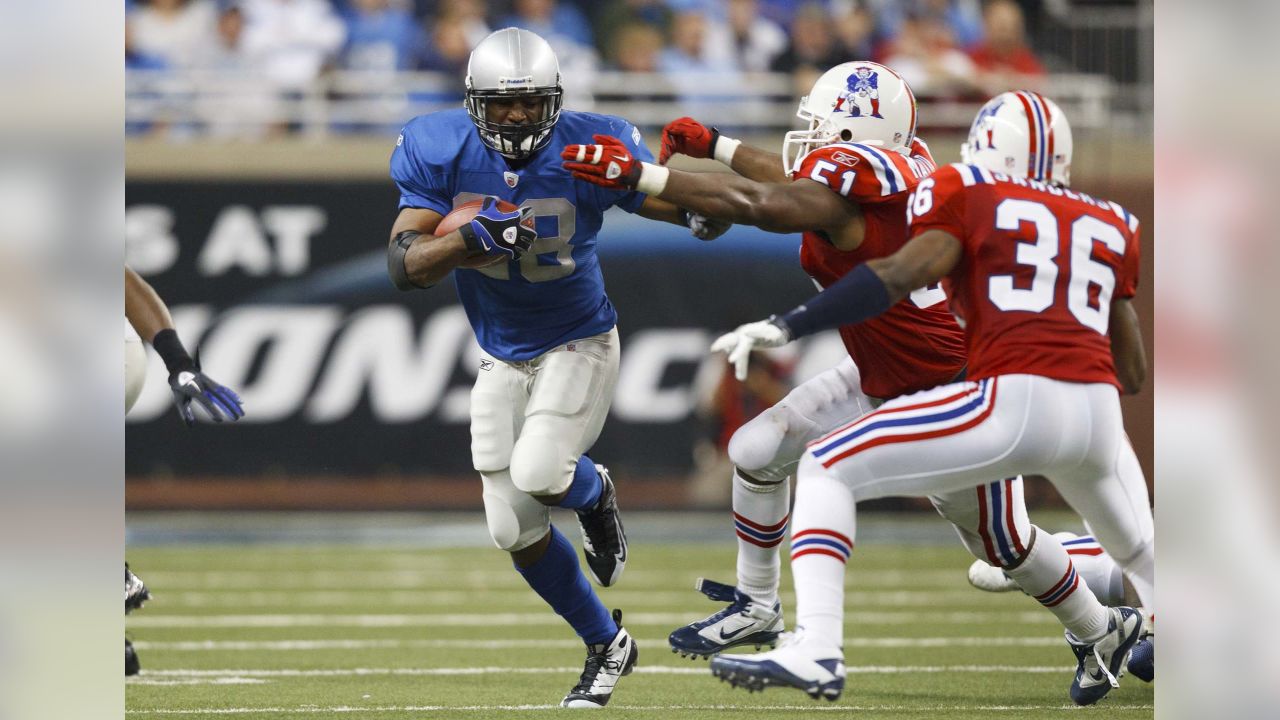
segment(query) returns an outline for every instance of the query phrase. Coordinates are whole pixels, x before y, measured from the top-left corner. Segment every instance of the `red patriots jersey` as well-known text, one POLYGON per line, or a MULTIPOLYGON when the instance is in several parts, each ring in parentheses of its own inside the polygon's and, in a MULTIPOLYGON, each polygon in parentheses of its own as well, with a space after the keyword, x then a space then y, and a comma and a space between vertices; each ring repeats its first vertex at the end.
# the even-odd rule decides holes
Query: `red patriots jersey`
MULTIPOLYGON (((894 254, 907 240, 906 205, 911 190, 934 170, 934 162, 922 140, 914 142, 911 157, 861 144, 837 143, 810 152, 793 179, 805 178, 822 183, 860 207, 866 224, 863 243, 849 253, 836 249, 821 232, 804 232, 801 248, 801 266, 822 287, 830 286, 862 262, 894 254)), ((838 330, 848 351, 860 370, 863 393, 874 398, 893 398, 953 381, 965 366, 963 333, 948 308, 942 288, 920 289, 882 315, 855 326, 843 326, 838 330)))
POLYGON ((944 230, 963 242, 963 257, 944 282, 953 308, 965 325, 971 381, 1006 374, 1029 374, 1082 383, 1109 383, 1118 386, 1108 333, 1111 299, 1132 297, 1136 291, 1139 261, 1139 220, 1116 203, 1019 177, 1013 178, 970 165, 947 165, 919 184, 910 202, 912 237, 932 229, 944 230))

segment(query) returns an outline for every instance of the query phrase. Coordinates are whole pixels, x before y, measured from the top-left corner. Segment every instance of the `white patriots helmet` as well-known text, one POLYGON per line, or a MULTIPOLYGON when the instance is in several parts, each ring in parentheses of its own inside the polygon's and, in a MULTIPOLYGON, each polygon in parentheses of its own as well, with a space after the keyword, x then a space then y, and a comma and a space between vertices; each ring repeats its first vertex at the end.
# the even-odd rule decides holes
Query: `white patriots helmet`
POLYGON ((853 61, 838 65, 825 72, 815 83, 808 95, 801 99, 797 116, 809 122, 809 130, 789 131, 784 137, 782 154, 784 171, 789 174, 797 172, 806 155, 819 147, 835 142, 857 142, 892 151, 900 151, 910 147, 916 131, 917 107, 914 95, 902 76, 884 66, 870 61, 853 61))
POLYGON ((523 159, 545 146, 561 113, 563 96, 558 60, 548 42, 530 30, 506 28, 488 35, 472 51, 468 63, 465 106, 482 139, 487 145, 508 158, 523 159), (534 97, 543 101, 540 120, 525 124, 500 123, 488 121, 487 103, 494 98, 534 97))
POLYGON ((1037 93, 1028 91, 1012 91, 1000 94, 987 102, 976 117, 961 151, 963 161, 995 172, 1032 179, 1065 187, 1069 185, 1073 144, 1071 128, 1065 115, 1053 101, 1037 93))

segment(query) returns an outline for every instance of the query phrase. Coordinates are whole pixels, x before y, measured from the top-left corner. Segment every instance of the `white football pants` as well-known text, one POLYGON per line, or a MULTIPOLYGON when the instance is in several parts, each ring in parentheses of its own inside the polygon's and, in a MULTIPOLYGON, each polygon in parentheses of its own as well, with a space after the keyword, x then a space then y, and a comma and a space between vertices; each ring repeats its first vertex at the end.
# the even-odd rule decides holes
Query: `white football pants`
MULTIPOLYGON (((731 438, 727 452, 738 470, 748 476, 734 482, 745 483, 754 493, 735 492, 735 523, 743 555, 762 555, 756 548, 771 550, 780 542, 790 499, 783 483, 794 474, 809 443, 873 411, 880 402, 862 393, 859 372, 852 358, 845 358, 840 364, 817 375, 793 389, 785 398, 741 427, 731 438)), ((995 481, 986 476, 983 485, 937 494, 930 497, 938 512, 953 524, 962 542, 975 557, 998 567, 1017 563, 1024 554, 1030 527, 1023 498, 1021 477, 995 481)), ((741 558, 739 582, 762 593, 777 582, 778 567, 773 558, 741 558)))
POLYGON ((928 496, 970 489, 995 477, 1035 474, 1047 476, 1069 504, 1087 521, 1097 539, 1130 579, 1149 614, 1154 612, 1154 528, 1144 476, 1124 432, 1117 390, 1109 384, 1072 383, 1031 375, 1007 375, 975 382, 955 383, 889 401, 878 410, 813 442, 799 464, 797 491, 797 533, 801 505, 847 502, 889 496, 928 496), (841 485, 850 493, 845 501, 825 496, 841 485), (798 494, 817 492, 824 497, 801 499, 798 494), (807 483, 808 478, 822 478, 839 482, 807 483))
POLYGON ((599 335, 569 342, 527 362, 507 363, 483 353, 481 367, 471 393, 472 466, 481 474, 487 523, 495 544, 503 550, 516 551, 532 545, 549 531, 549 509, 533 496, 556 496, 569 488, 580 456, 595 443, 603 427, 613 396, 619 369, 619 340, 616 328, 599 335))

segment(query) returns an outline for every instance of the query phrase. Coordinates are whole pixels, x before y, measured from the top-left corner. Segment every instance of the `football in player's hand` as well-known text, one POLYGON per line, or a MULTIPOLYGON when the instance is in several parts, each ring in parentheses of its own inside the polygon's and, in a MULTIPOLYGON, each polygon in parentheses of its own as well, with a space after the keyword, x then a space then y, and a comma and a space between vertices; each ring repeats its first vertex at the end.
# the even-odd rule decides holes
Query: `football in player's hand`
MULTIPOLYGON (((445 216, 437 226, 434 233, 435 237, 442 237, 471 221, 480 212, 484 200, 474 200, 458 206, 445 216)), ((480 255, 463 261, 458 267, 471 268, 479 268, 494 265, 511 259, 502 255, 494 256, 480 255)), ((512 212, 519 209, 516 205, 498 199, 497 208, 503 212, 512 212)))

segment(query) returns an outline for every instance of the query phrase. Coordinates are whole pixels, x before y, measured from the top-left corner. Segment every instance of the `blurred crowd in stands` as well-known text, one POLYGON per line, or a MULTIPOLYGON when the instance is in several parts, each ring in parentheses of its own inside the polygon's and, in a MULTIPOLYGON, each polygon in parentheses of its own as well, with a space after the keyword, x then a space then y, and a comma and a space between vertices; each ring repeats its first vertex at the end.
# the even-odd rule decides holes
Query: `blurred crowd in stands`
POLYGON ((600 70, 662 74, 676 89, 702 72, 713 72, 730 84, 743 73, 772 72, 791 74, 796 95, 803 94, 819 73, 835 64, 853 59, 874 59, 895 68, 923 97, 984 97, 1015 86, 1035 87, 1046 70, 1029 46, 1027 26, 1044 13, 1039 0, 407 0, 127 0, 126 62, 129 69, 237 74, 259 79, 277 94, 303 90, 327 73, 345 70, 372 74, 436 70, 450 78, 448 92, 460 97, 469 49, 493 29, 516 25, 541 34, 556 48, 568 86, 587 87, 600 70))

